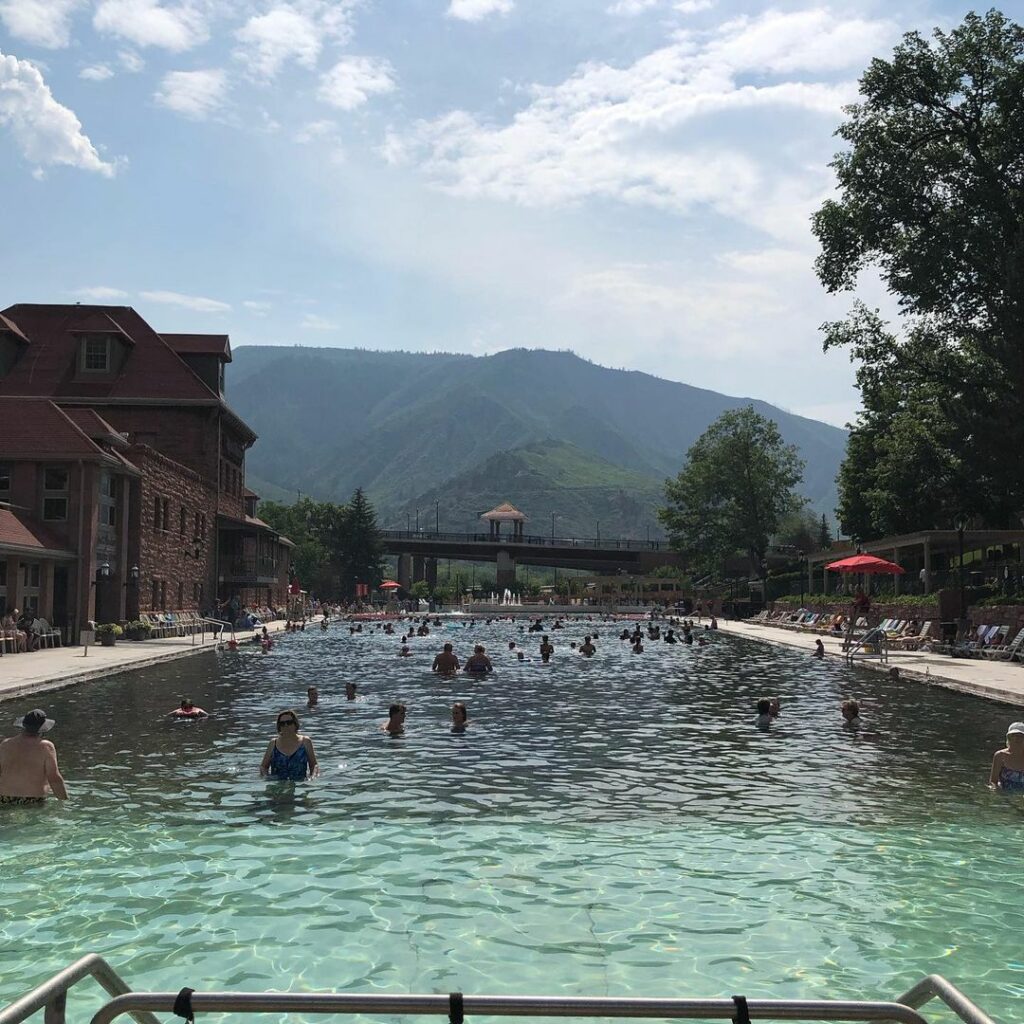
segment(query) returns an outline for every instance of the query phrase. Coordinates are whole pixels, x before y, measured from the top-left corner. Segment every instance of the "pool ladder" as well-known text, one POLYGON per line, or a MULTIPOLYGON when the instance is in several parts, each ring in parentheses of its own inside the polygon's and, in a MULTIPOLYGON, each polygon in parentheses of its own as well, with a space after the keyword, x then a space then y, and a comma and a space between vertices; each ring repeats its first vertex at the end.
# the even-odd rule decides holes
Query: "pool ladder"
POLYGON ((737 1024, 755 1024, 760 1020, 891 1021, 903 1024, 928 1024, 917 1010, 933 998, 939 999, 966 1024, 996 1024, 992 1019, 949 981, 938 975, 929 975, 893 1001, 732 999, 669 999, 485 995, 234 992, 134 992, 102 957, 90 953, 0 1011, 0 1024, 19 1024, 42 1009, 45 1024, 64 1024, 68 989, 92 976, 112 998, 95 1013, 90 1024, 110 1024, 122 1014, 130 1014, 138 1024, 160 1024, 153 1012, 183 1014, 183 1005, 189 1012, 302 1013, 306 1014, 359 1013, 386 1015, 410 1014, 448 1017, 451 1024, 463 1024, 464 1014, 484 1016, 626 1018, 730 1020, 737 1024))

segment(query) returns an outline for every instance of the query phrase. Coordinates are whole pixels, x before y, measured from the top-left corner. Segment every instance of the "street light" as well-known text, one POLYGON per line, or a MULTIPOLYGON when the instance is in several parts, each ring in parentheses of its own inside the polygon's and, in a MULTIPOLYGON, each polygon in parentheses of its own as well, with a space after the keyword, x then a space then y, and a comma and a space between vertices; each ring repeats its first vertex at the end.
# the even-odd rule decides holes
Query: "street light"
POLYGON ((439 500, 435 500, 435 533, 439 534, 439 500))
POLYGON ((417 508, 416 511, 416 532, 419 533, 419 508, 417 508))
POLYGON ((553 543, 555 536, 555 512, 551 512, 551 539, 553 543))
POLYGON ((804 574, 807 556, 804 552, 798 549, 798 554, 800 585, 800 607, 804 607, 804 574))

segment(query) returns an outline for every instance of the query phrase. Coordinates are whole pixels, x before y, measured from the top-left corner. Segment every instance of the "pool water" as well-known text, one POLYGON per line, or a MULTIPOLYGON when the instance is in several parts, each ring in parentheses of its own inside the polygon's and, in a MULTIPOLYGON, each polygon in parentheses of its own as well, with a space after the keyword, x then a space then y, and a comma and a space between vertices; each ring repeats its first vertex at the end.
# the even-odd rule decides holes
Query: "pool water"
MULTIPOLYGON (((558 650, 550 666, 539 663, 538 638, 506 622, 442 629, 412 642, 414 657, 398 659, 399 636, 335 626, 282 637, 268 655, 255 648, 205 655, 0 708, 0 720, 40 702, 59 723, 53 733, 73 800, 39 809, 0 808, 0 1006, 82 954, 99 951, 137 988, 411 991, 658 996, 893 997, 930 971, 948 976, 998 1019, 1012 1021, 1024 988, 1024 882, 1019 871, 1023 802, 987 790, 988 767, 1015 709, 717 633, 707 647, 652 643, 635 656, 613 625, 599 625, 598 655, 589 662, 568 649, 586 631, 582 623, 551 634, 558 650), (265 782, 256 773, 279 709, 295 707, 321 758, 322 778, 293 786, 265 782), (487 679, 432 677, 429 664, 445 638, 465 657, 474 642, 485 642, 498 670, 487 679), (767 734, 754 728, 756 698, 781 693, 783 715, 767 734), (185 694, 213 714, 205 723, 176 725, 164 716, 185 694), (409 705, 406 737, 392 740, 379 730, 390 701, 409 705), (865 728, 843 729, 838 703, 859 696, 865 728), (452 701, 466 700, 472 725, 463 736, 448 731, 452 701), (510 638, 527 648, 531 661, 519 665, 506 647, 510 638), (322 706, 305 710, 305 689, 319 686, 322 706), (344 701, 344 682, 359 683, 360 700, 344 701)), ((69 1002, 76 1020, 100 1005, 94 986, 84 986, 69 1002)))

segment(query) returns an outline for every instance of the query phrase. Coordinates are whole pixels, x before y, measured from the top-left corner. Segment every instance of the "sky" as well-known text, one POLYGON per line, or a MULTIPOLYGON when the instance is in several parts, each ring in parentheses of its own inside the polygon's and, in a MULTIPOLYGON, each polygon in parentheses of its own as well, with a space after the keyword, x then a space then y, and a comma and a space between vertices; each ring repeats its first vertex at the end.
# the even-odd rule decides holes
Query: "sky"
MULTIPOLYGON (((808 218, 834 188, 828 162, 841 145, 834 132, 869 60, 889 54, 903 32, 955 26, 970 7, 944 0, 838 0, 831 6, 794 0, 0 0, 0 193, 3 197, 0 308, 15 302, 107 302, 134 306, 157 330, 230 334, 233 345, 286 344, 487 354, 512 347, 570 349, 602 365, 638 370, 731 394, 766 399, 791 411, 843 425, 859 405, 847 353, 822 353, 820 324, 845 315, 853 295, 827 296, 813 273, 816 246, 808 218)), ((871 305, 894 308, 880 281, 868 274, 857 290, 871 305)))

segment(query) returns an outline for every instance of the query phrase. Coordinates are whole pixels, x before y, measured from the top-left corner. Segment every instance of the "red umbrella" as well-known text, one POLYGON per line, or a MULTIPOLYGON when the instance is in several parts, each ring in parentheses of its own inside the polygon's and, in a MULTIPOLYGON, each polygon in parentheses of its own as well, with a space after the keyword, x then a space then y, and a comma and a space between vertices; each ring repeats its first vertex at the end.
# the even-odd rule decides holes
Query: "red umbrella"
POLYGON ((846 573, 891 574, 900 575, 906 572, 900 565, 872 555, 860 554, 845 558, 829 564, 825 568, 829 570, 846 573))
POLYGON ((379 589, 400 589, 400 584, 394 581, 390 580, 385 580, 380 584, 379 589))

